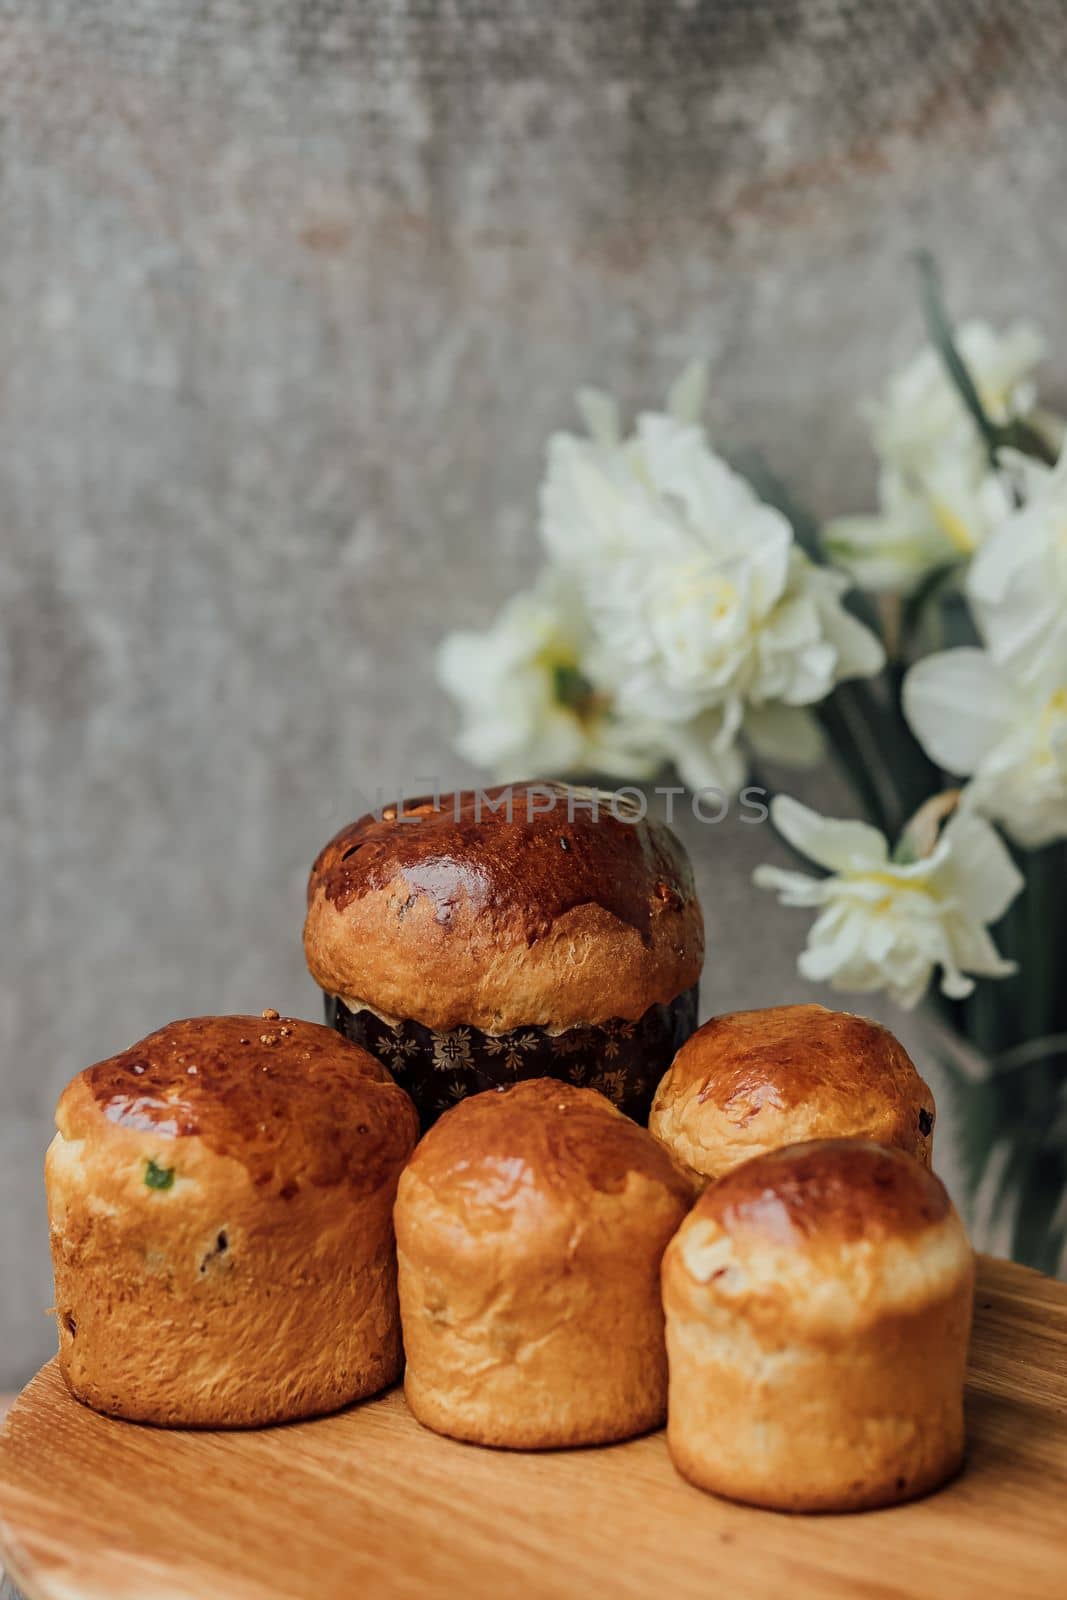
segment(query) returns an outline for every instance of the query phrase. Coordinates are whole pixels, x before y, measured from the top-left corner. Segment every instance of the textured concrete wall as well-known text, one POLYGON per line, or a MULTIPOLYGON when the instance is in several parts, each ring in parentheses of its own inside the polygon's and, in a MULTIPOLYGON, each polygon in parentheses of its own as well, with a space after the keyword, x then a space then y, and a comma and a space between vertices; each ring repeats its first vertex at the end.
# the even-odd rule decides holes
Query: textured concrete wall
MULTIPOLYGON (((3 956, 0 1157, 0 1385, 18 1380, 51 1349, 39 1168, 56 1093, 74 1071, 175 1015, 269 1004, 317 1015, 299 947, 304 872, 319 843, 350 814, 352 789, 422 771, 460 779, 429 665, 443 627, 485 618, 535 561, 534 498, 545 434, 569 418, 575 385, 595 379, 631 400, 654 398, 691 353, 711 356, 713 433, 730 451, 755 448, 820 511, 862 508, 873 484, 854 403, 919 337, 906 252, 929 242, 944 261, 954 305, 1003 317, 1031 308, 1056 329, 1067 226, 1062 177, 1064 14, 1058 0, 744 3, 574 3, 293 0, 0 0, 0 508, 3 956)), ((704 1008, 800 994, 791 961, 803 927, 747 893, 750 866, 774 847, 765 829, 695 830, 713 942, 704 1008)))

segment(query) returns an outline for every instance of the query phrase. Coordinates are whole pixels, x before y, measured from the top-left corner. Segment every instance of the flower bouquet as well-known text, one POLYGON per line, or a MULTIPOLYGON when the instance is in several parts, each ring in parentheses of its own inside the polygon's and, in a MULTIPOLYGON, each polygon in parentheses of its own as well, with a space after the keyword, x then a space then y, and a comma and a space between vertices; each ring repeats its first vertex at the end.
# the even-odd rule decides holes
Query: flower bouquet
POLYGON ((712 449, 701 424, 707 374, 695 364, 671 388, 664 410, 644 413, 627 432, 614 401, 596 390, 578 394, 586 434, 559 433, 549 441, 539 517, 547 561, 532 588, 511 598, 488 631, 452 633, 440 647, 439 676, 460 707, 460 752, 501 779, 582 771, 648 781, 669 766, 694 790, 734 796, 769 761, 808 767, 831 755, 849 779, 861 818, 826 819, 783 793, 771 801, 771 820, 783 839, 822 874, 760 866, 755 883, 816 914, 798 963, 802 975, 850 994, 885 991, 905 1009, 927 1000, 932 1033, 957 1101, 973 1225, 984 1244, 1052 1272, 1067 1267, 1067 985, 1059 970, 1067 942, 1067 462, 1061 421, 1039 407, 1034 375, 1043 344, 1033 327, 949 326, 932 262, 919 262, 929 343, 869 411, 880 469, 877 512, 816 525, 771 480, 742 475, 712 449))

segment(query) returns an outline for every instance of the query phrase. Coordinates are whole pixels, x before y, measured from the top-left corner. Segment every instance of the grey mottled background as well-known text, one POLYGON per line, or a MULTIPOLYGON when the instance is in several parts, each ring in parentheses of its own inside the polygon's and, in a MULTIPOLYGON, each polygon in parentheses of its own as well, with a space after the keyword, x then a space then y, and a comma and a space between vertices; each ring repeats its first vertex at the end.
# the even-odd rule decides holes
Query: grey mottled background
MULTIPOLYGON (((755 448, 820 513, 865 507, 875 476, 854 405, 920 337, 906 254, 921 241, 938 252, 958 311, 1041 316, 1063 361, 1065 11, 1058 0, 795 0, 532 3, 527 0, 215 0, 0 0, 0 540, 3 952, 0 1142, 0 1386, 21 1380, 53 1347, 39 1168, 57 1092, 74 1071, 176 1015, 269 1005, 318 1015, 299 943, 305 871, 320 842, 350 814, 352 790, 424 772, 462 780, 429 664, 443 627, 483 621, 535 563, 535 495, 545 434, 571 419, 571 391, 593 379, 633 402, 657 398, 684 359, 701 351, 713 361, 712 433, 729 452, 755 448)), ((746 888, 752 864, 775 849, 766 828, 691 829, 712 937, 704 1009, 801 994, 791 963, 804 926, 746 888)))

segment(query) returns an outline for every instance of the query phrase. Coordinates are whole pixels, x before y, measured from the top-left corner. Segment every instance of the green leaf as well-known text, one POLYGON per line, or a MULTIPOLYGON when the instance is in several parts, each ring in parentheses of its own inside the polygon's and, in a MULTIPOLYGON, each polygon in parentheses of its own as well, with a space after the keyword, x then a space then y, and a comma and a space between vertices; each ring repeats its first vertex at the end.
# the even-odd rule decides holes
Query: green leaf
POLYGON ((929 605, 938 600, 944 591, 959 575, 960 563, 956 561, 936 566, 927 573, 916 587, 903 601, 901 619, 904 636, 910 640, 918 628, 929 605))
POLYGON ((920 281, 920 296, 928 334, 961 398, 971 415, 985 444, 991 467, 997 468, 998 433, 995 425, 987 415, 970 372, 956 346, 951 325, 945 310, 938 269, 930 251, 922 250, 917 253, 916 260, 920 281))
POLYGON ((1057 464, 1057 456, 1055 450, 1048 439, 1023 418, 1016 418, 997 428, 1001 447, 1011 448, 1041 461, 1051 467, 1057 464))
POLYGON ((174 1185, 175 1169, 161 1166, 149 1157, 145 1163, 144 1182, 147 1187, 156 1190, 168 1190, 174 1185))
POLYGON ((834 755, 870 821, 889 837, 900 823, 899 808, 894 794, 886 795, 882 784, 872 776, 866 752, 857 736, 857 722, 840 687, 813 708, 833 748, 834 755))

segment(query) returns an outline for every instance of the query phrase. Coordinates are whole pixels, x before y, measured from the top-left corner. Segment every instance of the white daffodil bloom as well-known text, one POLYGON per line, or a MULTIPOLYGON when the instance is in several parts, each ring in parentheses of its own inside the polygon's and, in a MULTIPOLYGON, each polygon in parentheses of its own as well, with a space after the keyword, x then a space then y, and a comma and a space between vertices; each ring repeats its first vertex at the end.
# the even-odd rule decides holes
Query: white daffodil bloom
POLYGON ((968 447, 954 458, 945 460, 921 491, 894 470, 884 467, 879 478, 879 513, 836 517, 822 529, 822 545, 827 557, 847 570, 858 585, 871 592, 912 593, 930 573, 967 563, 980 540, 1006 516, 1011 507, 1010 488, 968 447))
POLYGON ((1020 457, 1013 462, 1023 481, 1024 504, 1005 518, 976 557, 968 575, 967 596, 981 632, 996 662, 1022 687, 1054 693, 1067 679, 1067 448, 1052 471, 1020 457))
POLYGON ((819 910, 797 967, 803 976, 845 992, 869 993, 885 989, 897 1003, 912 1009, 926 991, 935 968, 941 968, 941 989, 952 999, 971 993, 975 976, 1004 977, 1016 968, 1000 956, 988 931, 1022 887, 1023 880, 992 826, 968 809, 959 812, 945 825, 928 856, 905 862, 892 860, 885 835, 865 823, 824 818, 789 797, 777 796, 770 809, 777 831, 798 851, 828 871, 823 879, 763 864, 754 874, 755 885, 777 891, 783 904, 819 910))
MULTIPOLYGON (((986 447, 937 351, 929 346, 891 379, 884 399, 871 410, 872 437, 881 465, 878 514, 835 519, 824 531, 826 550, 868 589, 911 591, 935 568, 967 562, 1011 508, 1010 489, 990 465, 986 447)), ((1033 372, 1045 349, 1039 332, 1029 324, 1017 324, 1001 333, 978 321, 962 325, 955 341, 990 419, 1001 424, 1024 417, 1047 435, 1056 431, 1054 420, 1037 416, 1033 372)))
POLYGON ((985 648, 952 650, 929 656, 912 667, 905 680, 902 699, 905 715, 928 755, 948 772, 969 778, 968 802, 999 822, 1019 845, 1033 849, 1067 836, 1067 452, 1053 471, 1031 463, 1012 463, 1025 477, 1026 504, 1006 517, 974 561, 965 587, 985 648))
POLYGON ((561 434, 552 440, 542 500, 544 540, 555 563, 575 576, 594 634, 588 657, 592 679, 608 688, 623 718, 655 723, 690 784, 710 770, 743 776, 745 762, 733 746, 739 736, 789 759, 811 759, 819 747, 810 708, 843 679, 877 673, 885 659, 879 640, 841 606, 848 579, 812 563, 797 546, 790 522, 712 451, 696 418, 703 400, 702 369, 690 369, 673 389, 668 412, 641 415, 633 435, 622 438, 616 408, 605 396, 585 394, 584 409, 594 435, 589 440, 561 434))
MULTIPOLYGON (((580 391, 576 400, 588 430, 588 438, 562 432, 550 437, 547 454, 547 472, 541 490, 542 537, 552 560, 565 569, 597 570, 612 556, 625 554, 632 543, 647 540, 657 516, 668 509, 659 504, 639 427, 629 438, 623 436, 619 408, 612 396, 588 387, 580 391)), ((706 398, 707 369, 703 362, 692 362, 669 391, 666 413, 648 414, 680 430, 698 429, 706 398)), ((720 493, 729 493, 732 475, 717 478, 720 493)), ((709 457, 714 466, 720 466, 719 457, 709 457)))
MULTIPOLYGON (((977 437, 974 423, 938 352, 929 345, 890 379, 884 400, 874 408, 872 417, 874 442, 880 457, 908 477, 924 479, 962 437, 977 437)), ((1037 396, 1034 371, 1045 354, 1045 340, 1035 325, 1019 322, 1000 332, 984 321, 973 320, 959 326, 954 341, 974 383, 986 415, 996 424, 1032 414, 1037 396)))
POLYGON ((532 590, 514 595, 487 630, 454 632, 443 641, 437 657, 438 679, 459 705, 462 722, 456 746, 467 759, 494 772, 501 782, 537 775, 555 776, 591 772, 640 778, 653 775, 666 757, 651 728, 642 728, 618 718, 608 698, 591 685, 581 666, 586 626, 571 583, 547 570, 532 590))
POLYGON ((993 650, 966 648, 937 653, 917 663, 906 675, 902 699, 906 718, 929 756, 948 772, 970 778, 967 792, 970 805, 1000 822, 1018 844, 1032 849, 1067 836, 1067 649, 1060 647, 1058 660, 1050 656, 1045 671, 1038 677, 1025 671, 1030 658, 1021 656, 1019 673, 1001 664, 993 650))

